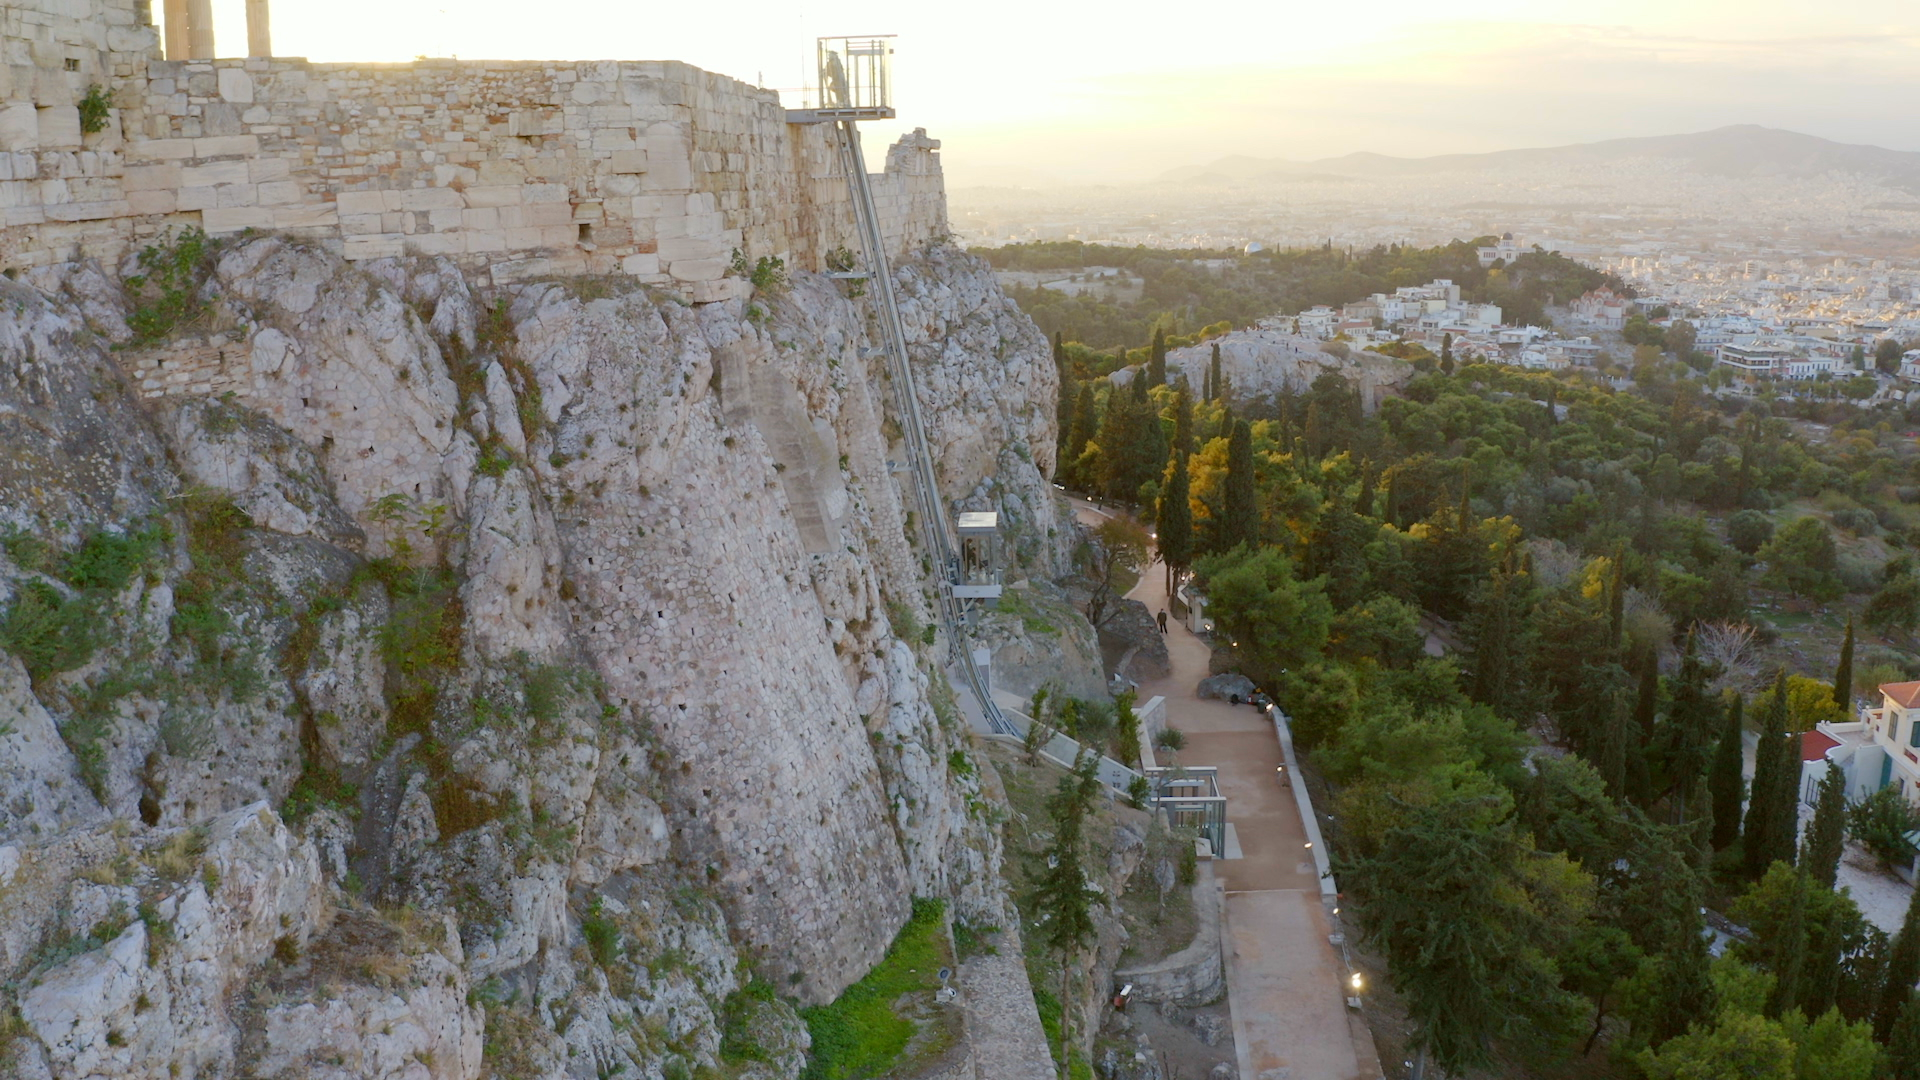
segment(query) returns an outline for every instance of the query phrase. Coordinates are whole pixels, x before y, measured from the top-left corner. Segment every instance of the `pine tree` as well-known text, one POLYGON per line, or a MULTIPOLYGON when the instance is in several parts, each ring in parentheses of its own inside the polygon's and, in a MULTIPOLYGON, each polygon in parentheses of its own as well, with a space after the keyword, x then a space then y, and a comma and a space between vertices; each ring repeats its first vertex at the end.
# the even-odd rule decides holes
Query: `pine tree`
POLYGON ((1920 889, 1910 900, 1902 925, 1895 938, 1884 970, 1874 1018, 1875 1038, 1886 1043, 1902 1011, 1908 1005, 1916 979, 1920 979, 1920 889))
POLYGON ((1743 731, 1742 698, 1734 693, 1726 701, 1719 740, 1716 746, 1708 780, 1713 820, 1712 845, 1716 851, 1730 847, 1741 836, 1741 813, 1745 783, 1743 773, 1743 731))
POLYGON ((1222 374, 1222 362, 1220 345, 1216 342, 1212 344, 1208 374, 1208 395, 1206 399, 1210 402, 1224 397, 1224 386, 1222 374))
POLYGON ((1887 1080, 1920 1080, 1920 997, 1909 992, 1900 1002, 1897 1018, 1891 1029, 1887 1044, 1887 1080))
POLYGON ((1156 326, 1150 345, 1150 357, 1147 367, 1147 375, 1150 386, 1164 385, 1167 381, 1166 350, 1164 328, 1156 326))
POLYGON ((1800 857, 1800 864, 1816 883, 1830 889, 1834 887, 1837 874, 1837 866, 1844 849, 1846 820, 1845 778, 1838 767, 1830 765, 1820 785, 1815 814, 1804 841, 1800 857))
POLYGON ((1789 728, 1785 667, 1780 668, 1763 716, 1752 791, 1746 819, 1745 864, 1748 876, 1758 879, 1775 860, 1793 865, 1796 848, 1798 755, 1794 749, 1797 739, 1789 728))
POLYGON ((1223 485, 1223 512, 1215 548, 1224 552, 1244 543, 1250 548, 1257 546, 1259 539, 1259 523, 1251 428, 1245 420, 1234 422, 1228 449, 1227 470, 1223 485))
POLYGON ((1833 684, 1833 699, 1847 715, 1852 715, 1853 692, 1852 692, 1855 639, 1853 619, 1849 616, 1839 661, 1833 684))
POLYGON ((1175 451, 1160 500, 1156 522, 1159 555, 1167 568, 1169 596, 1175 578, 1191 564, 1193 556, 1193 521, 1190 504, 1190 485, 1187 456, 1175 451))

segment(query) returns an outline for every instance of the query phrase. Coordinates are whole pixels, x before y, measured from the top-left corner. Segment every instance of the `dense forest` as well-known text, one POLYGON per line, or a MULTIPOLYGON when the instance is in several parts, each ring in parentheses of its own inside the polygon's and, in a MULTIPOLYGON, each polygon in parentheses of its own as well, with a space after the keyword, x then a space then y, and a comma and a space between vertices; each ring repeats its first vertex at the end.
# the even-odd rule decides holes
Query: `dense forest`
MULTIPOLYGON (((1161 337, 1125 387, 1101 376, 1128 358, 1062 340, 1061 483, 1137 506, 1169 564, 1198 578, 1233 662, 1276 696, 1331 797, 1335 865, 1368 947, 1386 959, 1421 1056, 1451 1074, 1810 1078, 1920 1077, 1920 908, 1890 941, 1835 884, 1843 843, 1851 837, 1891 864, 1914 855, 1904 833, 1920 824, 1894 788, 1850 808, 1837 782, 1827 785, 1803 839, 1798 824, 1801 729, 1846 715, 1876 683, 1920 674, 1913 634, 1920 625, 1920 460, 1894 407, 1714 397, 1677 361, 1654 359, 1631 394, 1579 372, 1551 375, 1477 364, 1419 374, 1371 417, 1342 376, 1325 374, 1305 392, 1249 401, 1211 372, 1199 388, 1167 384, 1161 337), (1722 956, 1712 956, 1703 908, 1736 926, 1722 956), (1759 740, 1752 784, 1742 777, 1742 735, 1759 740), (1430 656, 1430 633, 1450 647, 1430 656)), ((1310 251, 1250 263, 1310 299, 1350 273, 1355 293, 1379 287, 1371 259, 1310 251)))
POLYGON ((1016 285, 1007 290, 1045 332, 1101 350, 1144 342, 1156 327, 1178 335, 1221 321, 1239 328, 1276 313, 1293 313, 1316 304, 1341 305, 1377 293, 1448 278, 1460 286, 1465 300, 1499 304, 1509 324, 1549 325, 1546 307, 1563 304, 1604 283, 1624 293, 1620 280, 1553 253, 1537 251, 1518 256, 1511 266, 1480 267, 1476 249, 1496 239, 1487 237, 1423 249, 1393 245, 1353 253, 1332 248, 1257 251, 1253 253, 1115 247, 1077 242, 1045 242, 973 250, 997 269, 1068 272, 1094 266, 1119 267, 1144 282, 1139 299, 1122 303, 1090 295, 1016 285))

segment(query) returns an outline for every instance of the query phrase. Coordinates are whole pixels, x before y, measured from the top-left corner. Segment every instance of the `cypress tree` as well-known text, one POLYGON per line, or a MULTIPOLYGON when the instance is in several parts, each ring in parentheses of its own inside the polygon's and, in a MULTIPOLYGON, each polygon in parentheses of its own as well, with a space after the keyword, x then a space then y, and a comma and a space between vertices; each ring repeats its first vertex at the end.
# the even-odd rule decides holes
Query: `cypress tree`
POLYGON ((1146 405, 1150 402, 1149 387, 1149 381, 1146 370, 1135 373, 1135 377, 1128 383, 1132 398, 1136 404, 1146 405))
POLYGON ((1529 711, 1531 685, 1527 676, 1530 667, 1533 638, 1529 614, 1533 606, 1533 585, 1531 576, 1518 562, 1511 547, 1483 586, 1465 629, 1471 651, 1470 696, 1508 719, 1519 720, 1529 711))
POLYGON ((1361 474, 1354 510, 1363 517, 1371 517, 1373 513, 1375 478, 1373 465, 1370 458, 1363 458, 1361 474))
POLYGON ((1056 470, 1066 486, 1086 489, 1094 486, 1094 481, 1081 470, 1079 461, 1097 432, 1098 418, 1092 382, 1084 382, 1079 385, 1071 432, 1056 470))
POLYGON ((1629 759, 1629 787, 1634 800, 1644 806, 1650 803, 1654 793, 1649 754, 1654 742, 1657 713, 1659 681, 1657 653, 1652 646, 1639 650, 1637 690, 1629 734, 1635 745, 1629 759))
POLYGON ((1781 667, 1763 717, 1752 791, 1746 818, 1745 865, 1749 877, 1758 879, 1775 860, 1793 864, 1796 844, 1798 755, 1795 751, 1796 737, 1789 729, 1785 666, 1781 667))
POLYGON ((1549 430, 1557 426, 1558 419, 1556 409, 1557 387, 1549 383, 1547 388, 1546 405, 1546 419, 1549 430))
POLYGON ((1208 373, 1208 401, 1216 400, 1225 395, 1222 374, 1222 364, 1221 351, 1219 343, 1212 343, 1208 373))
POLYGON ((1623 548, 1617 548, 1612 560, 1611 576, 1608 587, 1609 607, 1609 641, 1617 654, 1622 642, 1624 627, 1624 611, 1623 548))
POLYGON ((1068 380, 1068 359, 1064 347, 1062 333, 1057 330, 1053 336, 1052 345, 1052 355, 1063 384, 1068 380))
POLYGON ((1175 390, 1173 406, 1174 414, 1174 434, 1172 451, 1175 455, 1184 457, 1194 451, 1194 428, 1193 405, 1187 387, 1183 384, 1175 390))
POLYGON ((1193 522, 1190 504, 1190 482, 1186 454, 1175 451, 1161 497, 1156 520, 1159 553, 1167 568, 1169 596, 1174 577, 1192 563, 1193 551, 1193 522))
POLYGON ((1629 749, 1632 740, 1629 731, 1630 719, 1622 701, 1616 699, 1606 702, 1600 737, 1600 753, 1599 770, 1605 783, 1608 795, 1617 800, 1625 800, 1629 783, 1629 749))
POLYGON ((1058 389, 1056 417, 1057 433, 1056 460, 1064 460, 1067 448, 1071 440, 1077 400, 1077 391, 1076 384, 1063 376, 1058 389))
POLYGON ((1661 955, 1666 966, 1655 992, 1655 1007, 1650 1013, 1654 1019, 1651 1041, 1656 1044, 1685 1033, 1690 1021, 1713 1014, 1716 995, 1710 975, 1711 959, 1703 936, 1698 933, 1686 933, 1675 948, 1661 955))
POLYGON ((1901 1000, 1896 1020, 1891 1028, 1887 1046, 1888 1069, 1886 1076, 1891 1080, 1920 1080, 1920 998, 1910 993, 1901 1000))
POLYGON ((1916 891, 1909 903, 1902 925, 1895 938, 1884 971, 1874 1017, 1875 1038, 1886 1043, 1902 1011, 1909 1004, 1916 979, 1920 979, 1920 889, 1916 891))
POLYGON ((1709 696, 1706 666, 1699 659, 1694 635, 1690 632, 1687 638, 1678 676, 1672 685, 1672 698, 1659 741, 1657 772, 1661 775, 1666 791, 1674 795, 1675 823, 1684 823, 1686 810, 1693 802, 1701 774, 1706 770, 1709 750, 1720 714, 1709 696))
POLYGON ((1387 524, 1399 528, 1399 468, 1394 468, 1389 470, 1387 477, 1387 488, 1383 521, 1387 524))
POLYGON ((1742 698, 1736 693, 1726 700, 1722 727, 1709 773, 1708 784, 1713 819, 1712 845, 1715 850, 1725 850, 1741 836, 1741 813, 1745 784, 1743 774, 1743 733, 1742 698))
POLYGON ((1150 345, 1150 357, 1147 369, 1150 386, 1164 385, 1167 381, 1166 351, 1164 329, 1156 326, 1150 345))
POLYGON ((1837 767, 1830 765, 1820 785, 1815 814, 1804 841, 1799 863, 1816 883, 1830 889, 1834 887, 1838 864, 1844 848, 1846 803, 1844 791, 1845 778, 1837 767))
POLYGON ((1853 700, 1852 686, 1855 639, 1853 619, 1849 616, 1840 657, 1833 684, 1833 699, 1845 713, 1851 716, 1853 712, 1852 704, 1853 700))
POLYGON ((1452 349, 1452 333, 1443 333, 1442 348, 1439 363, 1440 370, 1447 375, 1453 374, 1455 367, 1452 349))
POLYGON ((1223 404, 1219 424, 1214 437, 1219 438, 1231 438, 1235 422, 1230 404, 1223 404))
POLYGON ((1245 420, 1234 421, 1231 431, 1223 497, 1223 511, 1217 544, 1217 550, 1225 551, 1244 543, 1250 548, 1258 546, 1259 530, 1256 481, 1254 470, 1251 429, 1245 420))
POLYGON ((1806 923, 1807 881, 1804 873, 1795 873, 1793 890, 1784 922, 1777 932, 1773 962, 1775 983, 1766 1005, 1766 1015, 1777 1017, 1800 1002, 1803 986, 1803 976, 1806 963, 1806 923))

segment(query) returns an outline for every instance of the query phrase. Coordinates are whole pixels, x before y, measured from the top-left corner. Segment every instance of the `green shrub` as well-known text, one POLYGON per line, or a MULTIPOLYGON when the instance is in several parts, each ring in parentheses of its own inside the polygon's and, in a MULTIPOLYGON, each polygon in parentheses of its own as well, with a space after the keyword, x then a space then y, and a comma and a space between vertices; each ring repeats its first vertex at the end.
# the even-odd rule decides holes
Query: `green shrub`
POLYGON ((476 463, 476 470, 483 475, 494 477, 504 476, 513 465, 513 459, 504 446, 496 441, 489 441, 483 449, 476 463))
POLYGON ((98 644, 97 632, 98 612, 95 604, 86 597, 69 598, 46 582, 31 581, 21 584, 0 621, 0 647, 20 658, 34 682, 84 665, 98 644))
POLYGON ((582 932, 595 963, 603 968, 610 967, 619 956, 620 934, 617 924, 604 914, 601 901, 596 897, 580 920, 582 932))
POLYGON ((1920 828, 1920 810, 1916 810, 1900 792, 1897 784, 1881 788, 1852 805, 1848 812, 1848 834, 1862 844, 1887 866, 1903 865, 1915 856, 1915 848, 1906 838, 1908 833, 1920 828))
POLYGON ((750 280, 757 291, 770 292, 784 288, 787 283, 787 275, 783 260, 776 256, 763 256, 757 262, 751 271, 750 280))
POLYGON ((165 339, 181 328, 204 319, 209 307, 200 293, 210 273, 217 246, 199 227, 189 227, 170 239, 144 248, 137 257, 141 272, 125 281, 136 301, 127 320, 135 345, 149 345, 165 339))
POLYGON ((90 534, 78 549, 60 560, 59 576, 74 587, 84 589, 98 589, 116 593, 123 589, 136 577, 144 574, 153 567, 168 535, 163 525, 156 523, 143 529, 120 534, 98 531, 90 534))
POLYGON ((281 809, 281 817, 291 824, 302 822, 316 810, 322 807, 331 807, 351 816, 357 815, 359 793, 357 785, 343 781, 336 772, 309 760, 289 793, 281 809))
POLYGON ((112 105, 111 95, 104 87, 97 83, 89 86, 86 94, 78 104, 81 131, 90 134, 105 130, 112 105))

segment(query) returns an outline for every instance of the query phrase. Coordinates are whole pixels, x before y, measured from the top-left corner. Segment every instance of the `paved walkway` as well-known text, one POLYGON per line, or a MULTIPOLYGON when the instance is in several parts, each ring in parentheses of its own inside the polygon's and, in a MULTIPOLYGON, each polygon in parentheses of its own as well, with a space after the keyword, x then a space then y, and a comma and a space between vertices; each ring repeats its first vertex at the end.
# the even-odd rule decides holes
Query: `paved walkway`
MULTIPOLYGON (((1166 697, 1169 721, 1188 735, 1182 761, 1217 766, 1230 821, 1235 825, 1243 858, 1215 862, 1212 868, 1227 890, 1228 975, 1233 1026, 1242 1080, 1377 1080, 1382 1074, 1372 1039, 1362 1020, 1344 1006, 1344 964, 1328 939, 1331 929, 1295 800, 1275 776, 1282 754, 1271 723, 1253 707, 1197 698, 1195 688, 1208 673, 1210 646, 1169 617, 1170 677, 1140 685, 1140 698, 1166 697)), ((1129 595, 1157 613, 1166 608, 1164 569, 1156 562, 1129 595)), ((1097 523, 1090 510, 1081 508, 1081 519, 1097 523)))

